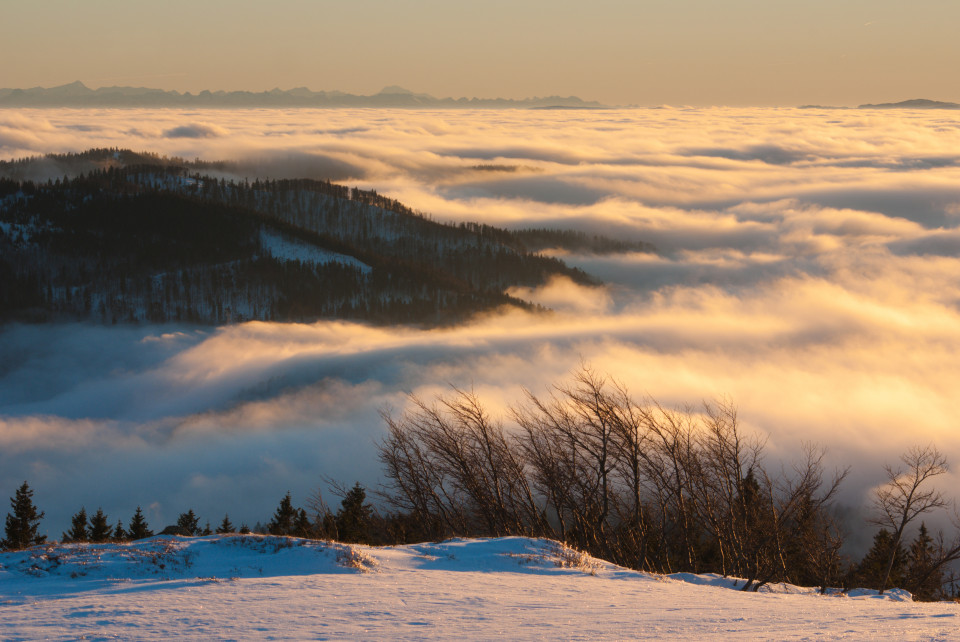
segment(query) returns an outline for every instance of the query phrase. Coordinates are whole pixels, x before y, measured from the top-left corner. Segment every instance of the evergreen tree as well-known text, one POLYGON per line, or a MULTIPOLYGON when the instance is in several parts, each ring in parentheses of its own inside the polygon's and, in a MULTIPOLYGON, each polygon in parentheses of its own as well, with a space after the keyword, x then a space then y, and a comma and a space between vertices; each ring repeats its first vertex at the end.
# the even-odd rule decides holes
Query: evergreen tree
POLYGON ((232 523, 231 523, 227 514, 225 514, 224 518, 220 525, 216 528, 216 533, 221 534, 234 533, 235 529, 232 523))
POLYGON ((302 508, 298 510, 293 529, 293 534, 298 537, 312 538, 314 535, 314 530, 312 525, 305 510, 302 508))
POLYGON ((118 520, 112 535, 112 539, 116 541, 124 541, 127 539, 127 535, 122 525, 122 521, 118 520))
POLYGON ((95 542, 103 542, 109 540, 111 533, 111 528, 109 524, 107 516, 103 513, 102 508, 98 508, 97 512, 90 518, 90 541, 95 542))
POLYGON ((178 518, 177 522, 177 526, 181 528, 187 534, 191 536, 195 536, 201 533, 199 526, 199 518, 194 513, 192 509, 190 509, 185 513, 181 513, 178 518))
POLYGON ((251 530, 247 524, 241 524, 239 531, 240 534, 250 534, 251 530))
POLYGON ((339 541, 346 542, 364 543, 369 541, 369 530, 372 513, 371 505, 365 504, 365 489, 357 482, 347 493, 341 503, 341 507, 338 511, 335 518, 339 541))
POLYGON ((321 516, 320 523, 321 537, 325 539, 338 540, 339 536, 337 530, 337 522, 336 515, 328 510, 321 516))
POLYGON ((153 536, 153 532, 148 527, 148 525, 143 516, 142 511, 140 506, 138 506, 134 515, 129 524, 127 531, 128 535, 131 540, 135 540, 142 539, 153 536))
MULTIPOLYGON (((853 571, 852 582, 858 587, 879 589, 883 581, 884 576, 891 554, 891 550, 894 545, 892 533, 886 529, 881 528, 874 537, 873 545, 853 571)), ((905 560, 906 555, 901 545, 894 555, 894 562, 891 570, 889 582, 889 586, 901 586, 904 580, 905 560)))
POLYGON ((269 533, 275 535, 292 535, 294 531, 294 524, 297 517, 297 512, 292 505, 292 500, 289 491, 281 500, 273 518, 267 528, 269 533))
POLYGON ((39 521, 45 516, 43 512, 38 512, 32 501, 33 492, 26 480, 11 499, 12 513, 7 514, 5 528, 5 538, 2 543, 3 548, 15 550, 41 544, 46 541, 46 536, 38 534, 39 521))
POLYGON ((202 530, 199 534, 203 536, 207 536, 212 534, 213 530, 212 532, 209 521, 207 521, 204 528, 202 530))
POLYGON ((943 578, 943 570, 936 560, 937 555, 933 540, 930 536, 925 524, 921 523, 918 534, 908 549, 906 557, 906 587, 914 596, 915 600, 926 601, 932 601, 938 598, 942 590, 943 578))
POLYGON ((79 511, 72 516, 71 521, 71 529, 62 535, 63 542, 84 542, 89 540, 88 518, 84 506, 79 511))

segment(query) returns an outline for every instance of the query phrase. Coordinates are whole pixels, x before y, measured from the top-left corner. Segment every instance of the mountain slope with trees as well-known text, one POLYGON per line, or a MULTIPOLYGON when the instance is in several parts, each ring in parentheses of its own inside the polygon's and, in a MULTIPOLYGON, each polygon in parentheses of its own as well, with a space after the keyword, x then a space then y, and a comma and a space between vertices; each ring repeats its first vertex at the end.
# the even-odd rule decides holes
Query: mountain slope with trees
POLYGON ((222 164, 185 161, 104 148, 74 155, 57 155, 0 163, 0 281, 0 314, 3 320, 43 321, 83 319, 107 323, 180 321, 217 324, 248 320, 305 321, 326 318, 362 319, 385 323, 447 323, 498 305, 532 306, 505 294, 510 286, 537 286, 558 275, 586 284, 594 282, 585 273, 532 251, 549 245, 615 251, 633 248, 621 243, 564 232, 517 233, 478 223, 442 224, 380 194, 316 180, 226 180, 222 164), (55 167, 64 177, 44 182, 29 180, 41 168, 55 167))

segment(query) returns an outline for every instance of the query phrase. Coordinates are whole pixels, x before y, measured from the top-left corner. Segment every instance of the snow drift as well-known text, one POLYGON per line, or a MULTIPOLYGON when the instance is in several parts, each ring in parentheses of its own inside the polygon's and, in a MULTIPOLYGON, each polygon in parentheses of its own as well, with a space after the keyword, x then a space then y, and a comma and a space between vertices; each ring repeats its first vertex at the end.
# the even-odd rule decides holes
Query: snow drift
POLYGON ((374 638, 575 638, 588 639, 681 637, 703 639, 729 636, 778 639, 836 638, 943 639, 955 633, 960 609, 954 603, 914 604, 906 592, 893 590, 880 599, 866 591, 846 596, 819 596, 815 589, 783 585, 764 586, 758 594, 735 591, 736 580, 712 575, 679 574, 665 577, 620 568, 554 542, 524 538, 468 539, 379 548, 285 537, 250 535, 219 535, 199 538, 157 537, 126 544, 54 544, 0 554, 0 637, 7 639, 73 639, 78 637, 169 638, 369 639, 374 638))

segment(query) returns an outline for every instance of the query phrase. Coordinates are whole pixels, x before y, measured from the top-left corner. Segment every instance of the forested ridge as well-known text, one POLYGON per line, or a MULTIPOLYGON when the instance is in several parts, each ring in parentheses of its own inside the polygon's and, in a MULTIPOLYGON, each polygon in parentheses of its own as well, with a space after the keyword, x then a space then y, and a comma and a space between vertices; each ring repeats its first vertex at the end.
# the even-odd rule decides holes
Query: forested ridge
POLYGON ((544 230, 513 232, 478 223, 443 224, 377 193, 316 180, 230 180, 224 177, 224 163, 192 162, 118 150, 103 150, 0 162, 0 315, 6 320, 40 321, 82 319, 108 323, 182 321, 215 324, 245 320, 306 321, 322 318, 354 318, 386 323, 445 323, 504 304, 531 307, 505 293, 510 286, 536 286, 559 274, 581 283, 593 282, 585 273, 534 251, 550 246, 585 251, 626 251, 649 248, 569 231, 544 230), (62 178, 38 181, 27 178, 43 163, 63 172, 62 178))

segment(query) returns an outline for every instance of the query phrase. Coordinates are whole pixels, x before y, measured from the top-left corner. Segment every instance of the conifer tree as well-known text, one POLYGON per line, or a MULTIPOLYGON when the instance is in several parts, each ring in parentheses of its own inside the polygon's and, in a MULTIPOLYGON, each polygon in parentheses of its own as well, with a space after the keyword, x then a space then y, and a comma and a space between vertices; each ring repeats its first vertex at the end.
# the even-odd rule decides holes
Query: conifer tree
POLYGON ((296 519, 293 528, 293 534, 298 537, 310 538, 314 536, 314 529, 305 510, 302 508, 298 510, 296 519))
POLYGON ((178 518, 177 522, 177 526, 181 528, 187 534, 191 536, 195 536, 201 533, 199 526, 199 519, 195 514, 191 508, 185 513, 181 513, 178 518))
POLYGON ((39 521, 44 517, 44 512, 38 512, 32 500, 33 491, 25 480, 22 485, 11 499, 12 513, 7 514, 5 528, 5 537, 2 543, 3 548, 15 550, 41 544, 46 541, 46 536, 38 534, 39 521))
POLYGON ((249 534, 251 533, 251 529, 248 525, 244 523, 245 524, 241 524, 239 531, 240 534, 249 534))
POLYGON ((102 508, 98 508, 97 512, 90 518, 90 541, 95 542, 103 542, 108 540, 111 534, 111 530, 107 516, 103 512, 102 508))
POLYGON ((369 531, 372 509, 365 501, 365 489, 357 482, 347 493, 341 503, 341 507, 335 517, 339 541, 347 542, 366 543, 369 539, 369 531))
POLYGON ((224 518, 220 525, 217 527, 216 532, 218 534, 224 534, 236 532, 232 523, 230 522, 228 514, 225 514, 224 518))
POLYGON ((211 535, 213 531, 211 529, 209 521, 207 521, 204 528, 198 533, 202 536, 206 536, 211 535))
POLYGON ((142 539, 153 536, 153 532, 148 527, 148 525, 142 513, 141 507, 137 506, 135 513, 130 522, 127 530, 129 538, 132 540, 142 539))
POLYGON ((882 527, 875 535, 872 546, 857 566, 853 575, 853 582, 859 587, 879 589, 883 583, 885 572, 892 554, 894 562, 890 570, 889 581, 890 586, 898 586, 903 583, 906 552, 898 545, 896 552, 892 552, 894 545, 892 533, 882 527))
POLYGON ((931 601, 936 599, 941 591, 943 582, 943 573, 942 568, 937 562, 937 554, 933 539, 930 535, 924 523, 921 524, 918 534, 908 549, 906 557, 906 575, 907 583, 906 588, 911 591, 915 599, 922 601, 931 601))
POLYGON ((71 529, 63 534, 61 539, 65 542, 84 542, 89 540, 88 518, 84 506, 79 511, 72 516, 71 521, 71 529))
POLYGON ((128 538, 126 532, 123 527, 121 519, 120 521, 119 519, 113 531, 112 538, 115 541, 124 541, 128 538))
POLYGON ((272 520, 268 525, 268 533, 275 535, 289 535, 293 534, 294 528, 294 523, 297 517, 297 512, 292 505, 292 500, 289 491, 282 499, 278 507, 272 520))

